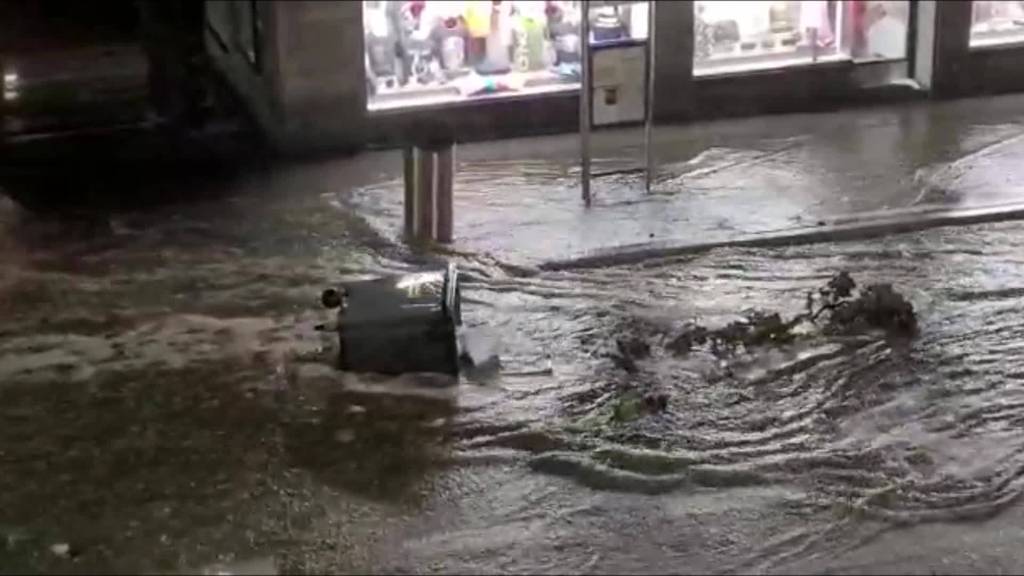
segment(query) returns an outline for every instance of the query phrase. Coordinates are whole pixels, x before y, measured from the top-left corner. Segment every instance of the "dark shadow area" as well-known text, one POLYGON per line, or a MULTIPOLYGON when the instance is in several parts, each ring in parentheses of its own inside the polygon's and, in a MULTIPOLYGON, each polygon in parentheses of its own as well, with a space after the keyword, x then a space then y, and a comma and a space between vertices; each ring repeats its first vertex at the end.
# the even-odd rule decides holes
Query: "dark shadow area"
POLYGON ((43 135, 10 143, 0 151, 0 188, 21 205, 33 211, 63 213, 133 209, 205 199, 216 185, 260 164, 264 151, 253 134, 236 131, 220 133, 189 133, 167 128, 140 126, 118 128, 67 134, 43 135))
POLYGON ((126 42, 138 40, 139 19, 136 0, 109 0, 97 3, 85 2, 67 2, 59 0, 33 0, 24 2, 10 1, 0 2, 0 51, 42 50, 65 46, 79 45, 100 42, 126 42))
POLYGON ((275 465, 275 420, 271 407, 245 386, 254 373, 227 364, 198 364, 179 370, 156 367, 109 373, 92 379, 88 386, 57 380, 34 385, 0 386, 0 468, 0 537, 7 541, 0 555, 0 573, 51 572, 137 571, 143 566, 165 570, 182 569, 183 565, 212 562, 223 552, 242 553, 273 536, 276 520, 264 503, 276 501, 268 476, 275 465), (53 553, 52 545, 64 543, 67 553, 53 553), (214 550, 208 543, 226 536, 232 543, 220 542, 214 550))
POLYGON ((32 211, 62 215, 134 209, 203 199, 225 178, 264 163, 268 156, 262 136, 243 106, 207 62, 202 40, 203 2, 192 0, 130 0, 93 4, 73 2, 8 2, 0 6, 0 63, 14 83, 0 104, 0 191, 32 211))

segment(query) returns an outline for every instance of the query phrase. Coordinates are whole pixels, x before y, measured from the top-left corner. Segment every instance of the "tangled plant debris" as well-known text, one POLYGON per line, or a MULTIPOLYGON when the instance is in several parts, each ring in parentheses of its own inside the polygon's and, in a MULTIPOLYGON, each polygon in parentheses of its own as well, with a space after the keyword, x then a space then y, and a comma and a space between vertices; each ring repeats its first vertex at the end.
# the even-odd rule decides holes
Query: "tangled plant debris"
POLYGON ((909 337, 917 334, 917 321, 913 305, 908 301, 888 283, 870 285, 857 292, 857 285, 848 272, 843 271, 834 276, 815 298, 814 293, 809 293, 807 303, 807 315, 800 318, 808 318, 813 322, 823 313, 828 312, 826 331, 834 333, 854 330, 881 329, 891 335, 909 337), (815 302, 819 302, 818 310, 814 311, 815 302))
MULTIPOLYGON (((754 347, 792 342, 799 336, 798 327, 805 326, 824 334, 847 334, 872 330, 883 330, 889 337, 908 338, 917 334, 917 318, 912 304, 889 283, 871 284, 861 289, 848 272, 842 271, 833 276, 824 286, 807 294, 805 311, 787 320, 778 312, 754 312, 721 328, 712 329, 696 324, 687 325, 683 330, 667 337, 663 346, 667 352, 681 357, 701 348, 723 359, 754 347)), ((615 338, 615 351, 607 355, 612 362, 630 376, 633 382, 626 393, 619 397, 613 408, 612 419, 621 422, 631 421, 643 415, 661 412, 668 408, 668 395, 645 383, 638 363, 652 354, 651 344, 646 336, 627 328, 626 335, 615 338)))
MULTIPOLYGON (((819 326, 823 332, 830 334, 845 333, 875 329, 884 330, 889 336, 912 337, 917 333, 917 321, 913 305, 889 284, 873 284, 861 289, 847 271, 842 271, 832 277, 823 288, 807 293, 806 312, 786 321, 779 313, 754 312, 743 319, 714 330, 698 325, 690 325, 667 343, 666 348, 677 355, 686 354, 696 348, 708 345, 715 355, 721 357, 735 353, 740 347, 748 348, 762 345, 788 343, 796 338, 795 328, 805 323, 819 326)), ((631 348, 619 345, 620 353, 631 348)))

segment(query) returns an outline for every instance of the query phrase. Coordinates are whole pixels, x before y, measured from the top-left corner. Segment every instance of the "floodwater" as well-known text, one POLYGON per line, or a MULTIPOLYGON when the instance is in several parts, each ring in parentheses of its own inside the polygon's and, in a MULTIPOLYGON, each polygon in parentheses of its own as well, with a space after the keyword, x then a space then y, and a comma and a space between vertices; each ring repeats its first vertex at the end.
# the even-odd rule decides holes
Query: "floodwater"
POLYGON ((1012 572, 1024 569, 1017 539, 1024 474, 1024 223, 938 229, 868 241, 768 249, 728 249, 628 266, 538 273, 483 256, 454 255, 464 274, 465 337, 500 354, 502 370, 453 383, 425 377, 382 378, 341 373, 330 367, 334 342, 313 327, 327 318, 317 303, 321 289, 338 281, 439 265, 441 257, 408 251, 354 216, 344 199, 351 187, 371 184, 387 167, 370 165, 358 177, 335 175, 347 188, 332 189, 330 175, 297 165, 224 183, 204 202, 74 222, 49 220, 0 205, 0 572, 196 572, 241 574, 275 572, 593 572, 1012 572), (664 340, 687 321, 722 326, 749 309, 802 312, 806 294, 842 269, 862 283, 891 282, 916 305, 921 335, 907 343, 874 334, 832 337, 809 331, 795 344, 756 348, 725 362, 701 351, 679 358, 663 350, 664 340), (607 357, 616 337, 628 332, 653 343, 653 354, 628 375, 607 357), (615 406, 636 391, 666 394, 667 410, 626 420, 615 418, 615 406))

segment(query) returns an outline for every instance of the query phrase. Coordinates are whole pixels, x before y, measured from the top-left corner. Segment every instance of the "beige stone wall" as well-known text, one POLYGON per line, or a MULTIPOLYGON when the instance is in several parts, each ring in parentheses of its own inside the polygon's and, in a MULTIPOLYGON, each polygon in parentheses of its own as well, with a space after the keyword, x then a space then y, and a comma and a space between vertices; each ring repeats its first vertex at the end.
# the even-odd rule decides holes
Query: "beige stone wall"
POLYGON ((360 2, 293 1, 276 3, 279 15, 277 46, 279 52, 282 99, 287 118, 287 127, 290 145, 297 148, 345 147, 361 145, 366 139, 365 80, 363 48, 362 11, 360 2))

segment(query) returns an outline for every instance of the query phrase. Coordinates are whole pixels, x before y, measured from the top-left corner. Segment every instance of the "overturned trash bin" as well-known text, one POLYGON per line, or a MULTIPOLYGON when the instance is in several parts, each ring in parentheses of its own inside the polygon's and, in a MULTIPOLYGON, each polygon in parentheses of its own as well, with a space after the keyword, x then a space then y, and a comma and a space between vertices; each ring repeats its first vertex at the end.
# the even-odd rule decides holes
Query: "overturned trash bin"
POLYGON ((323 292, 322 302, 325 307, 338 310, 339 365, 342 370, 388 374, 427 372, 457 375, 459 370, 457 327, 462 324, 458 270, 454 264, 449 264, 446 269, 349 283, 337 289, 328 289, 323 292))

